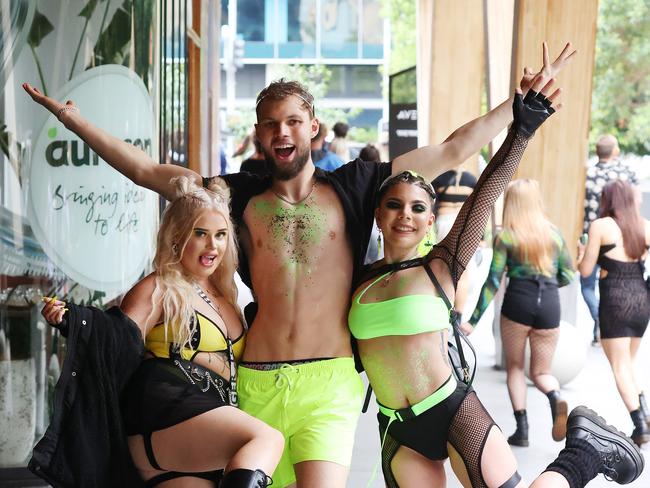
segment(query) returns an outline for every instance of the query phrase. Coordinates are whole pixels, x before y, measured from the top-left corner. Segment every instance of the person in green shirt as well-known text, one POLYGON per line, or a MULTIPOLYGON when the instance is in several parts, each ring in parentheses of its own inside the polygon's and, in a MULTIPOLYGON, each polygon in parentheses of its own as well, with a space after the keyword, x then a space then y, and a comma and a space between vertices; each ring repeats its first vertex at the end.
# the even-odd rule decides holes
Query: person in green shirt
POLYGON ((571 258, 561 233, 548 219, 544 211, 543 202, 538 181, 528 179, 520 179, 512 182, 506 191, 503 220, 503 228, 494 238, 493 255, 489 274, 481 291, 477 305, 468 324, 464 324, 464 332, 469 333, 478 322, 498 290, 503 275, 506 271, 509 280, 501 311, 501 335, 506 362, 507 385, 517 425, 516 432, 507 439, 511 445, 529 446, 526 407, 526 384, 524 372, 524 355, 526 340, 530 341, 531 357, 530 376, 536 387, 548 396, 553 419, 552 438, 557 441, 565 439, 568 404, 560 397, 558 380, 551 374, 551 364, 559 337, 560 307, 558 288, 567 285, 573 278, 574 270, 571 258))

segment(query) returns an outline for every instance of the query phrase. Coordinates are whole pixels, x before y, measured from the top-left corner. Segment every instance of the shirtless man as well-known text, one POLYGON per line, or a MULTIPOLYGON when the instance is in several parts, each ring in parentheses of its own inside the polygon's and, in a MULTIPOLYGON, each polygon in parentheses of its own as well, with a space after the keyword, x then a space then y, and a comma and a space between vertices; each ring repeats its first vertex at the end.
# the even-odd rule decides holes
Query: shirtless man
MULTIPOLYGON (((240 264, 243 280, 253 287, 259 310, 249 332, 243 362, 239 368, 239 392, 241 408, 285 433, 286 449, 274 476, 274 486, 285 487, 297 482, 298 487, 323 488, 345 487, 350 463, 354 434, 363 396, 362 383, 354 368, 347 317, 351 288, 364 259, 372 224, 375 191, 386 177, 411 168, 430 180, 461 163, 496 136, 512 119, 512 99, 456 130, 441 144, 419 148, 385 164, 354 161, 331 173, 315 169, 310 153, 310 143, 320 124, 314 113, 313 97, 298 83, 279 80, 266 87, 258 96, 256 134, 274 173, 265 179, 244 173, 223 176, 233 192, 232 215, 238 225, 243 258, 240 264)), ((102 159, 136 183, 167 197, 172 194, 170 178, 181 175, 200 177, 186 168, 167 164, 159 165, 140 150, 108 134, 83 119, 70 100, 64 106, 25 84, 24 89, 88 144, 102 159)), ((538 74, 546 84, 574 54, 568 44, 552 64, 544 45, 544 66, 538 74)), ((529 87, 534 74, 526 71, 522 81, 529 87)))

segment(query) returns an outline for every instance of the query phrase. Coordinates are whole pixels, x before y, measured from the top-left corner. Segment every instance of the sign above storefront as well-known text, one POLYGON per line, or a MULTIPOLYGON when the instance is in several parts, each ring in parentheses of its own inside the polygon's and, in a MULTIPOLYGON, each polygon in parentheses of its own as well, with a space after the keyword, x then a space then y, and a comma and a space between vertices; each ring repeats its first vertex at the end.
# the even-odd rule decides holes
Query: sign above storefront
MULTIPOLYGON (((81 139, 62 125, 54 115, 50 115, 36 137, 30 164, 26 171, 28 214, 34 233, 49 257, 69 278, 90 289, 106 292, 107 299, 128 289, 142 273, 152 254, 157 215, 157 195, 136 185, 108 165, 81 139)), ((140 78, 127 68, 117 65, 105 65, 85 71, 65 85, 54 98, 60 100, 74 100, 87 120, 114 136, 138 147, 151 155, 154 143, 154 119, 150 97, 140 78)))

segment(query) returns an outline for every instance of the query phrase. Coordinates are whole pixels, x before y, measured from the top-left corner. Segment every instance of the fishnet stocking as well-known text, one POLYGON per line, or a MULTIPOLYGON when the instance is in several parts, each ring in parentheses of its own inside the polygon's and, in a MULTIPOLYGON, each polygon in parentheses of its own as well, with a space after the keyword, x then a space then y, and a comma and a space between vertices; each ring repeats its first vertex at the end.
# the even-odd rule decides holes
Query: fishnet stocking
MULTIPOLYGON (((390 434, 386 434, 381 454, 382 470, 385 482, 387 488, 399 488, 399 486, 392 471, 391 464, 400 446, 399 442, 393 438, 390 434)), ((379 430, 382 437, 384 436, 384 431, 379 430)))
POLYGON ((478 398, 474 391, 466 396, 455 415, 451 423, 448 436, 448 441, 461 456, 473 488, 488 488, 482 476, 481 466, 483 451, 487 438, 492 427, 496 424, 478 398))
POLYGON ((440 258, 448 265, 455 288, 462 274, 475 251, 482 237, 493 205, 515 173, 529 139, 517 132, 512 126, 504 142, 481 175, 474 190, 462 206, 451 229, 445 238, 439 243, 435 245, 429 253, 427 259, 440 258))
POLYGON ((531 354, 530 361, 530 367, 531 377, 535 377, 542 374, 551 374, 551 365, 558 341, 559 337, 559 327, 551 329, 531 329, 529 336, 531 354))
POLYGON ((524 369, 525 348, 526 340, 532 328, 507 319, 502 314, 500 322, 502 345, 505 355, 507 365, 521 369, 524 369))

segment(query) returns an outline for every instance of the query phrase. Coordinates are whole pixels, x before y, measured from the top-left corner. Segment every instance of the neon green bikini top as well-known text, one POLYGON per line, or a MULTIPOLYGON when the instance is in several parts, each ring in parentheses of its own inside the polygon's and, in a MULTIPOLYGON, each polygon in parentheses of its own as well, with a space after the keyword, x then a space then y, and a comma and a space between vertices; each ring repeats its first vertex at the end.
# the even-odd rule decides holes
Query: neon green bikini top
POLYGON ((442 298, 432 295, 409 295, 371 303, 360 303, 362 298, 369 288, 390 273, 385 273, 372 282, 353 299, 348 318, 349 327, 352 334, 356 339, 370 339, 387 336, 413 335, 447 329, 450 325, 448 308, 442 298))

